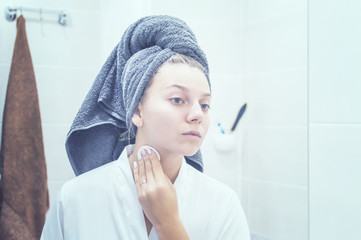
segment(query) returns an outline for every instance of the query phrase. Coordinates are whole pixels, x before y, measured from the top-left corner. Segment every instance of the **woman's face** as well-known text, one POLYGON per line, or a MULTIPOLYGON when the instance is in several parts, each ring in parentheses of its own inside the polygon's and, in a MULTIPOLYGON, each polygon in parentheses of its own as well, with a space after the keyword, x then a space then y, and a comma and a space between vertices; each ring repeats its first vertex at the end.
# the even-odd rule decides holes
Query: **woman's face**
POLYGON ((143 101, 138 106, 139 112, 137 113, 143 125, 138 128, 137 137, 143 144, 148 144, 154 147, 159 151, 163 153, 173 153, 188 156, 195 154, 203 141, 209 126, 209 116, 208 112, 210 104, 210 89, 205 75, 199 69, 183 64, 164 64, 158 71, 145 93, 143 101))

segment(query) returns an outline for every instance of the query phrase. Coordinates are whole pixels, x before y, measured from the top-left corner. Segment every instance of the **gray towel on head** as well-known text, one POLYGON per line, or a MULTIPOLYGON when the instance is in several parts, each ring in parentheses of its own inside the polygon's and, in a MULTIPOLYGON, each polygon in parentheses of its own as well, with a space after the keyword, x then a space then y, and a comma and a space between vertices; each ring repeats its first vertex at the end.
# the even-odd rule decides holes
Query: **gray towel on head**
MULTIPOLYGON (((194 34, 184 22, 174 17, 166 16, 148 16, 137 21, 126 30, 120 42, 111 53, 92 86, 75 118, 67 137, 66 148, 70 162, 76 175, 80 174, 117 159, 122 151, 129 143, 127 137, 127 129, 134 143, 135 127, 131 120, 133 114, 149 81, 159 66, 175 53, 183 54, 196 60, 204 66, 208 79, 208 65, 206 57, 198 45, 194 34), (120 138, 121 134, 125 135, 126 140, 120 138)), ((203 165, 200 150, 194 155, 185 157, 188 163, 197 169, 203 172, 203 165)))

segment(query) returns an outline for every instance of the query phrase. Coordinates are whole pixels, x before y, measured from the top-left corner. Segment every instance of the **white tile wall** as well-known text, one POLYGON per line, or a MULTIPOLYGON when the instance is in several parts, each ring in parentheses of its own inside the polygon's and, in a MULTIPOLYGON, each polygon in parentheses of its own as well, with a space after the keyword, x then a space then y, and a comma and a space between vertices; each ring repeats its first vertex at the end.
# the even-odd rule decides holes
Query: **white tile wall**
POLYGON ((265 182, 285 184, 296 187, 302 187, 306 188, 308 183, 307 145, 307 127, 250 127, 242 138, 244 152, 242 164, 242 176, 246 178, 261 180, 265 182))
POLYGON ((99 68, 88 69, 73 67, 74 68, 66 67, 58 67, 56 65, 43 67, 44 66, 35 67, 36 78, 37 80, 40 104, 42 116, 42 120, 44 123, 59 124, 66 124, 69 128, 80 106, 97 75, 99 71, 99 68), (63 109, 65 105, 67 109, 63 109))
POLYGON ((72 22, 69 26, 63 27, 58 24, 49 24, 43 23, 44 27, 41 31, 40 23, 35 21, 27 28, 29 44, 32 48, 31 49, 33 61, 36 65, 54 66, 58 67, 62 66, 66 66, 74 68, 99 68, 102 64, 104 60, 100 58, 100 49, 97 47, 100 43, 100 24, 98 20, 100 16, 98 12, 87 12, 75 11, 69 13, 72 19, 72 22))
POLYGON ((273 72, 282 69, 287 69, 297 67, 304 67, 307 63, 307 19, 306 8, 303 8, 297 11, 262 21, 260 21, 255 24, 244 25, 243 28, 245 38, 244 53, 244 74, 248 74, 266 72, 273 72))
POLYGON ((243 78, 243 99, 246 99, 248 103, 248 111, 244 119, 244 124, 248 126, 299 126, 304 127, 307 122, 307 68, 305 67, 293 68, 277 72, 253 74, 243 78))
POLYGON ((308 196, 308 191, 306 187, 295 187, 291 185, 285 185, 252 179, 244 178, 242 182, 244 205, 245 205, 249 223, 253 232, 264 236, 271 239, 282 239, 303 240, 307 239, 308 233, 308 204, 307 200, 308 196))
POLYGON ((235 74, 239 75, 240 71, 242 55, 241 48, 242 43, 242 39, 239 31, 235 31, 235 27, 236 28, 240 26, 235 23, 231 24, 227 24, 216 19, 212 19, 209 23, 199 24, 192 24, 194 30, 197 34, 199 43, 203 50, 206 54, 209 62, 210 70, 210 77, 213 78, 213 77, 221 74, 224 75, 235 74))
POLYGON ((67 156, 65 149, 65 143, 66 135, 69 130, 69 124, 48 124, 44 123, 42 127, 43 127, 43 136, 45 148, 45 152, 47 163, 48 182, 64 182, 74 177, 74 174, 69 162, 67 156))
POLYGON ((361 30, 358 25, 361 21, 361 16, 359 11, 361 4, 359 1, 334 1, 330 3, 320 0, 315 0, 310 2, 310 76, 313 80, 310 84, 310 100, 312 103, 310 106, 310 121, 315 122, 324 122, 333 123, 337 122, 348 123, 361 123, 361 103, 360 99, 361 79, 360 65, 361 59, 361 30))
POLYGON ((216 126, 218 122, 221 122, 222 126, 226 131, 230 130, 240 109, 244 103, 242 98, 241 91, 241 80, 240 76, 236 75, 217 75, 213 74, 211 77, 212 97, 211 102, 211 107, 210 111, 212 122, 216 126))
POLYGON ((311 0, 309 8, 309 41, 310 111, 310 157, 309 161, 310 209, 310 240, 327 239, 349 239, 353 240, 361 239, 361 210, 360 206, 361 196, 361 160, 361 115, 359 110, 361 106, 361 97, 359 93, 361 86, 361 75, 359 69, 361 50, 360 44, 361 36, 361 31, 358 26, 361 19, 359 12, 361 5, 360 1, 337 1, 311 0))
POLYGON ((307 96, 307 1, 269 1, 253 0, 244 2, 244 22, 241 29, 243 41, 242 55, 242 98, 248 105, 247 111, 241 125, 242 129, 240 138, 242 179, 242 201, 245 207, 251 231, 256 235, 269 239, 308 239, 308 159, 307 126, 308 121, 307 96))
POLYGON ((361 210, 360 206, 361 198, 361 179, 360 175, 361 169, 361 124, 311 124, 310 129, 310 240, 325 239, 333 240, 344 239, 354 240, 361 239, 361 210))
MULTIPOLYGON (((9 74, 10 68, 10 64, 6 64, 0 63, 0 109, 1 107, 0 114, 0 121, 2 124, 3 118, 3 109, 5 101, 7 88, 9 74)), ((0 140, 1 142, 1 138, 0 140)))
MULTIPOLYGON (((178 1, 156 0, 151 0, 151 14, 163 14, 172 15, 180 18, 190 23, 207 23, 212 24, 215 22, 225 25, 240 24, 237 21, 241 16, 240 12, 241 2, 236 0, 227 0, 223 1, 211 0, 202 0, 194 1, 190 0, 178 1)), ((219 32, 213 32, 216 34, 219 32)))
MULTIPOLYGON (((16 28, 16 24, 12 22, 7 22, 4 18, 0 18, 0 26, 1 32, 6 32, 6 34, 1 34, 0 37, 0 46, 5 46, 1 48, 0 49, 0 64, 4 65, 2 64, 10 65, 10 64, 12 57, 14 46, 13 44, 9 45, 9 42, 13 43, 15 42, 16 28)), ((5 74, 6 73, 2 70, 1 75, 5 74)), ((4 6, 0 2, 0 7, 4 6)), ((11 69, 9 68, 10 69, 5 72, 7 72, 11 69)))
POLYGON ((287 1, 281 0, 271 0, 273 1, 265 0, 253 0, 251 1, 244 1, 244 10, 243 12, 244 16, 245 24, 254 24, 258 22, 266 21, 270 19, 275 18, 292 13, 298 11, 307 7, 307 1, 291 0, 287 1))
POLYGON ((127 27, 132 23, 137 20, 141 17, 148 15, 148 8, 152 1, 146 0, 138 0, 134 1, 120 0, 108 0, 106 1, 100 1, 100 10, 101 16, 98 20, 100 21, 102 26, 101 30, 102 52, 103 59, 106 59, 115 46, 119 43, 122 36, 127 27))

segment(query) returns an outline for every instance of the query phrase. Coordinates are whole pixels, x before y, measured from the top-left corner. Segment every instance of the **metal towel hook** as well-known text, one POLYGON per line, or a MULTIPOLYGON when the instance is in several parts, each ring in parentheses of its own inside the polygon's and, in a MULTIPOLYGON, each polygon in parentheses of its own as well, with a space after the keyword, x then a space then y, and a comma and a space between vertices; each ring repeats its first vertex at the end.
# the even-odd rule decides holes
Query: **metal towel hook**
POLYGON ((43 21, 43 13, 52 14, 58 14, 58 22, 61 26, 65 26, 69 24, 69 16, 66 12, 66 11, 53 10, 40 8, 32 8, 24 7, 20 6, 20 7, 9 6, 5 8, 5 18, 9 21, 14 21, 17 17, 17 11, 20 11, 20 15, 21 13, 22 15, 23 11, 34 12, 39 12, 40 20, 41 21, 43 21))
POLYGON ((67 25, 68 23, 68 17, 67 13, 63 11, 64 12, 61 12, 58 16, 58 23, 63 26, 67 25))
POLYGON ((16 19, 17 15, 17 9, 11 6, 10 6, 6 8, 5 9, 5 16, 8 21, 14 21, 16 19))

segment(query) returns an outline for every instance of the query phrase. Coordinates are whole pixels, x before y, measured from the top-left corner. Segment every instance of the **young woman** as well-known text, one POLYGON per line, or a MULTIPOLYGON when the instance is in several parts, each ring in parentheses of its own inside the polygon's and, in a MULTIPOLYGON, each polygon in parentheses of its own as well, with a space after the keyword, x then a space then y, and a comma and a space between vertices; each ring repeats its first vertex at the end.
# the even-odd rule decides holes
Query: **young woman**
MULTIPOLYGON (((114 75, 108 66, 105 76, 120 76, 124 103, 121 111, 125 112, 123 121, 127 127, 127 134, 135 136, 135 143, 121 148, 122 152, 117 159, 82 174, 65 184, 59 193, 57 201, 48 214, 41 239, 186 239, 249 239, 249 232, 245 216, 235 192, 225 185, 207 176, 196 169, 202 162, 198 151, 208 130, 211 93, 208 77, 208 67, 204 56, 200 51, 192 34, 191 45, 186 33, 191 33, 188 27, 181 20, 168 16, 153 16, 139 20, 128 29, 117 49, 116 56, 124 55, 124 48, 119 51, 119 46, 126 47, 131 56, 114 75), (128 43, 142 38, 147 39, 141 50, 130 52, 131 47, 128 43), (181 40, 182 48, 173 46, 181 40), (149 50, 155 45, 155 50, 149 50)), ((102 124, 91 122, 90 126, 84 127, 82 132, 102 124)), ((90 151, 100 152, 104 145, 98 145, 98 149, 90 151)), ((81 164, 72 162, 74 168, 81 164)), ((117 142, 113 148, 120 148, 117 142)), ((88 134, 88 139, 95 134, 88 134)), ((118 56, 117 64, 121 64, 118 56)), ((98 131, 103 134, 108 131, 98 131)), ((77 145, 77 151, 82 148, 77 145)), ((116 116, 114 109, 112 116, 116 116)))

